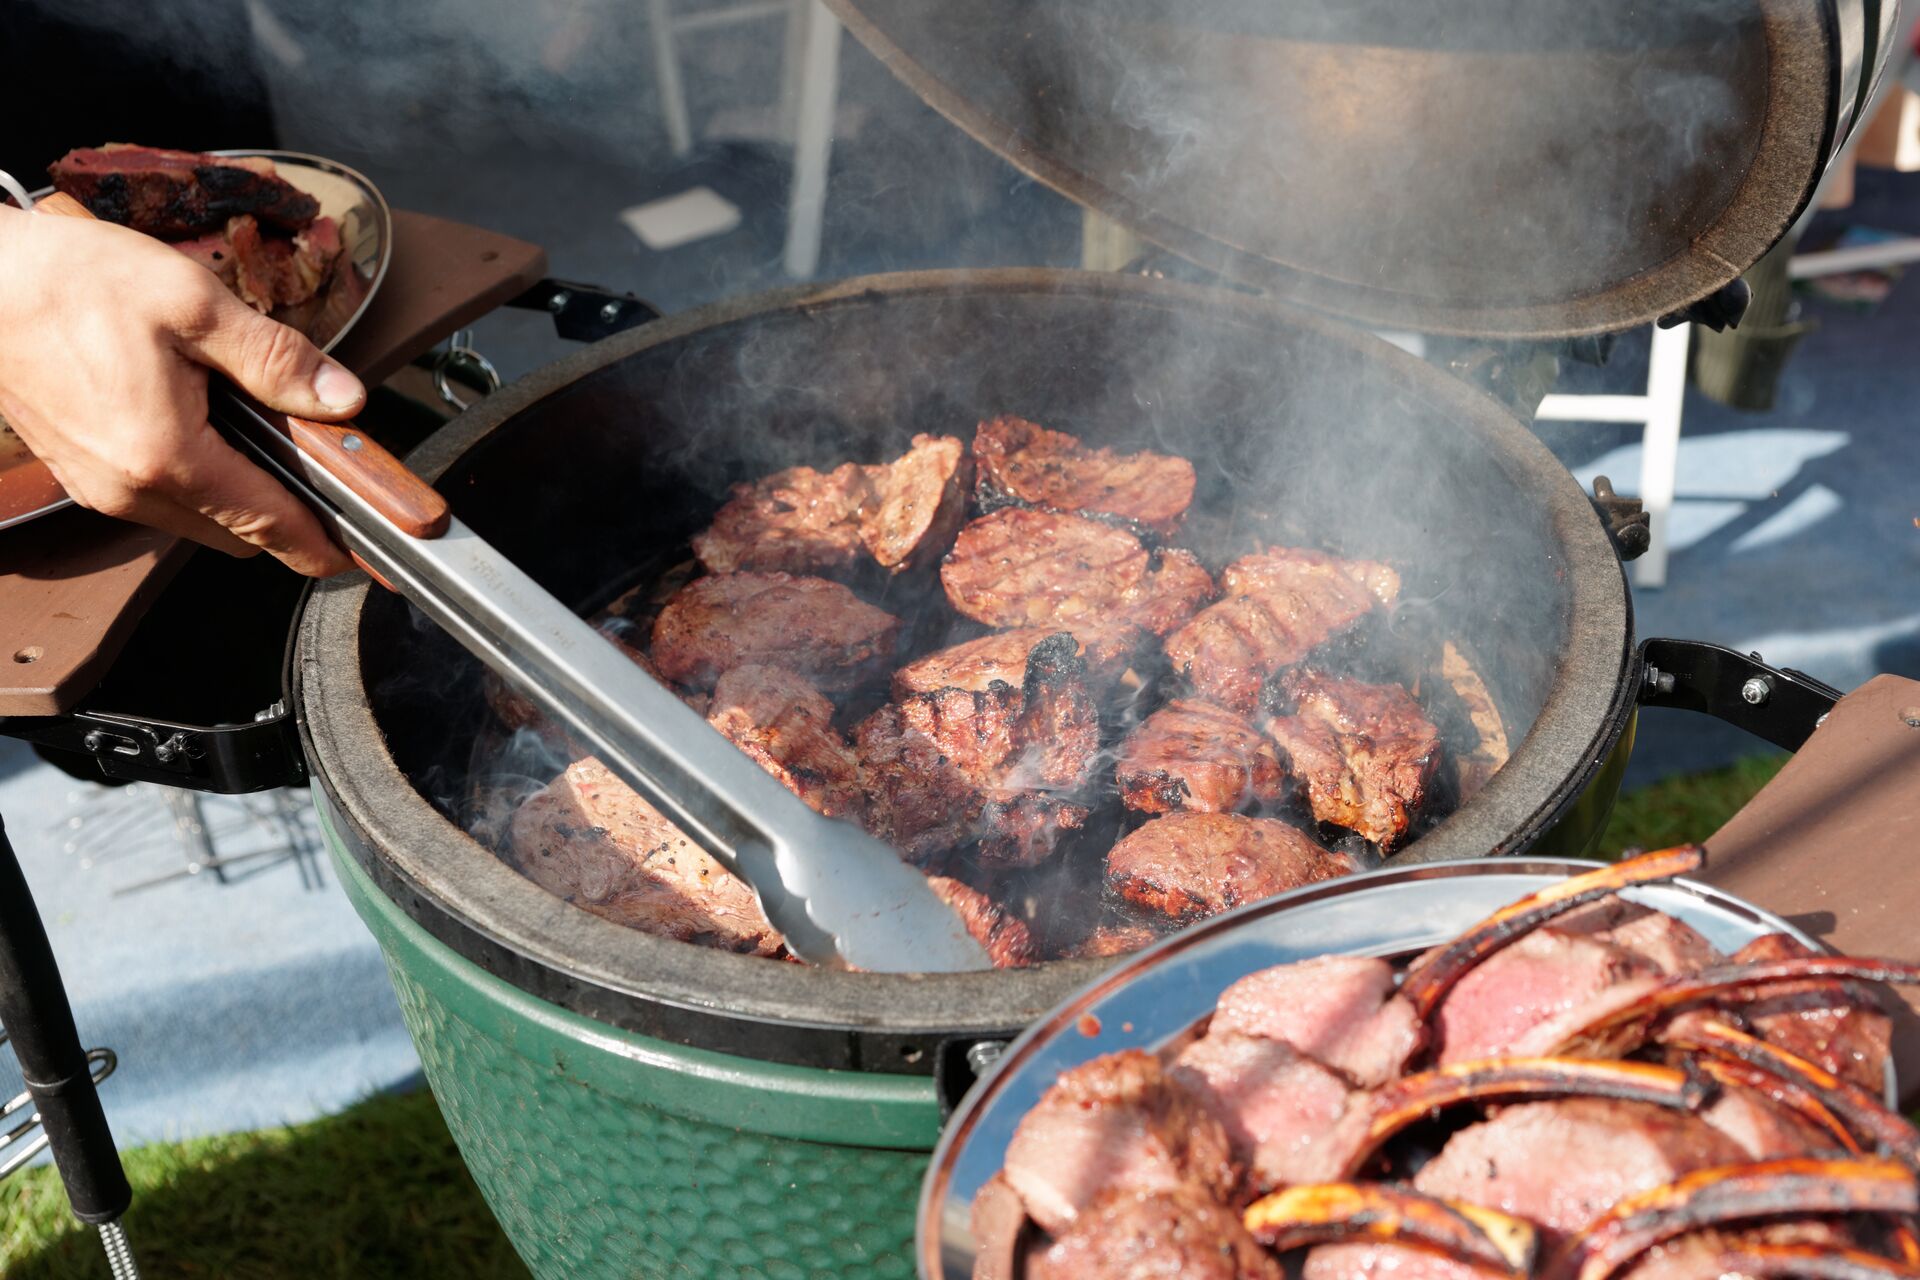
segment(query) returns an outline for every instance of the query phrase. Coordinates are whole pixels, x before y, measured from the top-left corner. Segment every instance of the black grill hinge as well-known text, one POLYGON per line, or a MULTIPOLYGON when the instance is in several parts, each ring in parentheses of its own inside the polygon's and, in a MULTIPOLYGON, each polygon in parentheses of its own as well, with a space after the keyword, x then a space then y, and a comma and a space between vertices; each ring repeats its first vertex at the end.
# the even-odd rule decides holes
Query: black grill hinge
POLYGON ((1683 709, 1705 713, 1792 752, 1801 748, 1841 697, 1840 691, 1800 671, 1770 666, 1757 653, 1743 654, 1719 644, 1654 637, 1641 645, 1642 673, 1639 695, 1640 705, 1683 709))
POLYGON ((249 723, 208 726, 189 725, 135 716, 79 710, 56 716, 0 718, 0 735, 91 758, 105 778, 126 782, 141 781, 222 794, 241 794, 306 783, 307 772, 294 721, 284 702, 276 702, 249 723))

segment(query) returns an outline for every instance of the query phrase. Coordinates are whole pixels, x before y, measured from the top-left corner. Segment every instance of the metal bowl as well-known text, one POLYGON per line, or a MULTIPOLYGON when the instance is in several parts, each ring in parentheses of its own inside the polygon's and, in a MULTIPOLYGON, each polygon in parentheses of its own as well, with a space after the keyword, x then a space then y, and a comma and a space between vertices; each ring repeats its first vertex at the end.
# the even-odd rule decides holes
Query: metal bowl
MULTIPOLYGON (((289 151, 223 150, 208 153, 216 156, 269 159, 283 179, 316 198, 322 214, 338 221, 348 270, 337 271, 331 286, 309 303, 275 312, 275 318, 303 332, 324 351, 331 350, 363 315, 389 268, 393 236, 390 209, 373 183, 355 170, 323 157, 289 151)), ((0 418, 0 530, 73 505, 45 465, 28 450, 22 440, 0 418)), ((37 200, 53 192, 50 186, 32 194, 37 200)))
MULTIPOLYGON (((972 1280, 976 1250, 968 1219, 976 1193, 1000 1170, 1016 1126, 1061 1073, 1104 1054, 1130 1048, 1157 1050, 1212 1012, 1222 990, 1240 977, 1264 968, 1323 955, 1400 956, 1447 941, 1500 907, 1600 863, 1570 860, 1475 859, 1376 872, 1315 885, 1215 918, 1140 953, 1032 1025, 969 1094, 947 1125, 924 1180, 918 1218, 917 1263, 922 1280, 972 1280)), ((1784 933, 1815 949, 1821 944, 1784 920, 1708 885, 1683 880, 1628 891, 1622 896, 1679 918, 1728 954, 1766 933, 1784 933)))

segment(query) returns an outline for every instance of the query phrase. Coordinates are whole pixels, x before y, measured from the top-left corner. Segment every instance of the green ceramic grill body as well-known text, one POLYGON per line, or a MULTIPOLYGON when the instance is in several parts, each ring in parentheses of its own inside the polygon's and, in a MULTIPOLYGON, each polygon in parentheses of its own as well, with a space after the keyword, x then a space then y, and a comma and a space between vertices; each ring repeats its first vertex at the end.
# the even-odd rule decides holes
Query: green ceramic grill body
MULTIPOLYGON (((1565 469, 1505 408, 1437 370, 1337 322, 1261 300, 1142 277, 1021 270, 911 274, 805 287, 662 320, 603 341, 487 398, 430 438, 408 463, 450 497, 456 513, 568 602, 582 608, 640 551, 684 546, 736 480, 805 459, 895 457, 915 429, 954 406, 996 405, 1093 434, 1101 422, 1139 420, 1143 431, 1209 422, 1202 501, 1229 505, 1265 495, 1303 523, 1386 540, 1346 546, 1457 583, 1435 610, 1484 672, 1496 698, 1526 717, 1510 763, 1400 856, 1406 862, 1594 849, 1626 761, 1639 671, 1623 574, 1597 514, 1565 469), (1473 526, 1449 541, 1353 523, 1347 515, 1403 491, 1430 494, 1473 526), (1297 458, 1332 441, 1371 459, 1354 493, 1287 488, 1297 458), (1225 362, 1220 374, 1162 395, 1138 356, 1183 341, 1225 362), (777 384, 783 412, 762 422, 715 389, 777 384), (1331 421, 1323 405, 1362 403, 1369 413, 1331 421)), ((951 975, 846 974, 710 951, 622 928, 541 890, 462 828, 456 789, 488 718, 475 662, 390 595, 338 580, 316 588, 303 610, 290 677, 315 793, 340 877, 383 951, 429 1082, 482 1193, 539 1280, 611 1277, 909 1277, 915 1197, 943 1118, 933 1070, 982 1041, 1004 1040, 1099 976, 1109 961, 1068 959, 1020 971, 951 975)), ((1154 438, 1119 434, 1092 442, 1139 448, 1154 438)))

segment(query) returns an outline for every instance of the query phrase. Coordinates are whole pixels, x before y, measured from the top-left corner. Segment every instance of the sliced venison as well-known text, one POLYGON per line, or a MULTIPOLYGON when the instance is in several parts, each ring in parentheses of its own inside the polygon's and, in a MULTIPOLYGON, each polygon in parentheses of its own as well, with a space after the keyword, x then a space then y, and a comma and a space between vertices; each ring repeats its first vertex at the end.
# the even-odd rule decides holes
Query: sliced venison
POLYGON ((859 817, 864 810, 857 758, 832 723, 834 706, 807 679, 783 667, 749 664, 726 671, 715 684, 708 721, 754 761, 818 812, 830 817, 859 817))
POLYGON ((1145 1190, 1122 1189, 1106 1193, 1093 1202, 1061 1236, 1030 1256, 1025 1270, 1026 1280, 1284 1280, 1280 1263, 1254 1240, 1233 1210, 1190 1188, 1145 1190))
POLYGON ((691 539, 695 554, 710 573, 777 572, 803 575, 839 573, 854 564, 863 554, 862 514, 879 502, 868 469, 849 462, 827 473, 799 465, 735 487, 708 527, 691 539))

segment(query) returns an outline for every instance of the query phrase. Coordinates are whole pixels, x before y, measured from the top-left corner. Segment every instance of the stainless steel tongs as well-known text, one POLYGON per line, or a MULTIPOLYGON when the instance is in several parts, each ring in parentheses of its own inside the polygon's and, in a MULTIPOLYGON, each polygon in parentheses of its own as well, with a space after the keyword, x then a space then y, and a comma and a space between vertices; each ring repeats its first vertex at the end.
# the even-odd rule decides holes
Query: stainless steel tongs
MULTIPOLYGON (((989 968, 986 954, 915 868, 858 827, 818 815, 752 762, 697 714, 452 514, 441 496, 352 424, 321 424, 265 410, 216 377, 209 399, 213 423, 318 514, 337 540, 380 582, 401 595, 560 723, 698 844, 756 891, 765 914, 797 956, 816 965, 893 972, 946 972, 989 968)), ((58 195, 38 202, 42 212, 90 217, 79 203, 58 195)))

